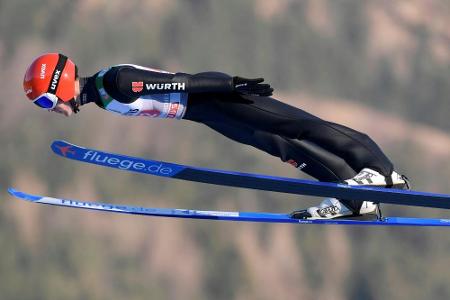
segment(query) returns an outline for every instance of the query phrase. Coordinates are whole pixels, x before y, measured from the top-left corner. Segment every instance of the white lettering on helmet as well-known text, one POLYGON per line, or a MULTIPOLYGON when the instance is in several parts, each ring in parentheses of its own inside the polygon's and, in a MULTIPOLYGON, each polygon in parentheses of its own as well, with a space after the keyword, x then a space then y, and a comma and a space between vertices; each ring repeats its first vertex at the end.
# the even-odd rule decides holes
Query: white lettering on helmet
POLYGON ((45 78, 46 64, 41 64, 40 75, 40 79, 44 79, 45 78))
POLYGON ((60 70, 56 70, 52 80, 51 87, 54 91, 56 89, 56 85, 60 76, 61 71, 60 70))

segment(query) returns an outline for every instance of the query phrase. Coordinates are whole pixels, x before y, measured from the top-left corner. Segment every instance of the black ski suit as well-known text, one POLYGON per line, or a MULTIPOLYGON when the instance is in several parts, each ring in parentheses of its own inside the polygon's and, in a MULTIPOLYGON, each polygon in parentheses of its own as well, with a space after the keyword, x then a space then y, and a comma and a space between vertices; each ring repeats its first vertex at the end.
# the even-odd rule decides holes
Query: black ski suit
MULTIPOLYGON (((214 130, 235 141, 252 146, 293 165, 320 181, 337 182, 351 178, 364 168, 371 168, 388 177, 393 171, 393 165, 374 141, 365 134, 341 125, 323 120, 300 109, 266 96, 247 95, 237 92, 233 85, 233 77, 222 73, 210 72, 193 75, 182 73, 163 73, 152 70, 139 69, 130 65, 113 67, 105 71, 102 79, 106 92, 119 102, 130 103, 140 96, 176 92, 176 83, 185 83, 183 93, 187 94, 186 107, 182 119, 203 123, 214 130), (173 85, 162 90, 144 88, 137 93, 130 90, 135 82, 152 83, 169 83, 173 85)), ((91 77, 82 78, 82 91, 79 100, 81 106, 92 101, 105 108, 95 82, 98 73, 91 77)), ((361 202, 345 203, 356 210, 361 202)))

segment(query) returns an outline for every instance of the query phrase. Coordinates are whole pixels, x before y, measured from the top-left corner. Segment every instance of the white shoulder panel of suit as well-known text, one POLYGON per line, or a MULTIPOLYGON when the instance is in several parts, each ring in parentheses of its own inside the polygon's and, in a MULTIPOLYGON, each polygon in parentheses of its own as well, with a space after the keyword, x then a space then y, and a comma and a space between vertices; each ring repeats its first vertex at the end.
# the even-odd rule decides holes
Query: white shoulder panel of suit
MULTIPOLYGON (((109 98, 111 100, 105 105, 105 109, 109 111, 128 116, 141 116, 157 118, 171 118, 180 119, 184 116, 186 109, 188 93, 178 92, 173 92, 163 93, 144 95, 138 98, 134 101, 130 103, 123 103, 113 98, 105 91, 103 87, 98 87, 100 95, 103 99, 109 98)), ((130 66, 139 69, 162 73, 173 74, 173 73, 162 70, 154 69, 131 64, 122 64, 116 66, 130 66)), ((98 76, 101 80, 104 75, 110 68, 101 71, 98 76)), ((146 83, 141 83, 143 88, 146 83)))

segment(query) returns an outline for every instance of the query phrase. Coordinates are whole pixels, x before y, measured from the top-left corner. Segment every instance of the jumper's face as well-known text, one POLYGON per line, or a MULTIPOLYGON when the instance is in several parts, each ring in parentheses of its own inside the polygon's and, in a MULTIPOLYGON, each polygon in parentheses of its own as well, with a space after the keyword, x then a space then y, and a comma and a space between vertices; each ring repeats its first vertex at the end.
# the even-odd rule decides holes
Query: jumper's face
POLYGON ((70 104, 69 103, 61 102, 63 101, 58 101, 58 103, 55 108, 54 108, 51 110, 50 111, 56 112, 64 115, 68 117, 72 115, 73 111, 73 110, 70 104))
MULTIPOLYGON (((71 105, 69 103, 59 100, 56 106, 56 107, 51 110, 50 111, 62 114, 66 116, 67 117, 71 116, 73 114, 73 110, 71 105)), ((78 78, 75 82, 75 98, 79 96, 80 92, 80 88, 79 81, 78 78)))

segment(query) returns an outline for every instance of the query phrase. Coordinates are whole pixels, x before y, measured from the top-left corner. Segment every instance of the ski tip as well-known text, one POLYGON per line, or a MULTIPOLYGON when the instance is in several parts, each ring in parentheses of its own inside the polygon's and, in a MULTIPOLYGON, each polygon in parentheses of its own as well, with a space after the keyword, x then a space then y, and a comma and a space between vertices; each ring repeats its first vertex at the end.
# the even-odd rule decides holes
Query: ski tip
POLYGON ((8 193, 12 196, 17 198, 33 202, 40 200, 42 197, 25 193, 17 190, 11 187, 8 188, 8 193))
POLYGON ((50 146, 53 152, 58 155, 66 157, 69 156, 66 154, 74 154, 77 148, 82 148, 66 141, 62 140, 54 140, 51 144, 50 146))
POLYGON ((18 191, 15 189, 11 187, 8 188, 8 192, 11 196, 15 196, 15 195, 18 191))
POLYGON ((50 146, 54 153, 55 152, 56 154, 60 154, 60 147, 62 147, 70 145, 72 145, 63 140, 53 140, 50 146))

